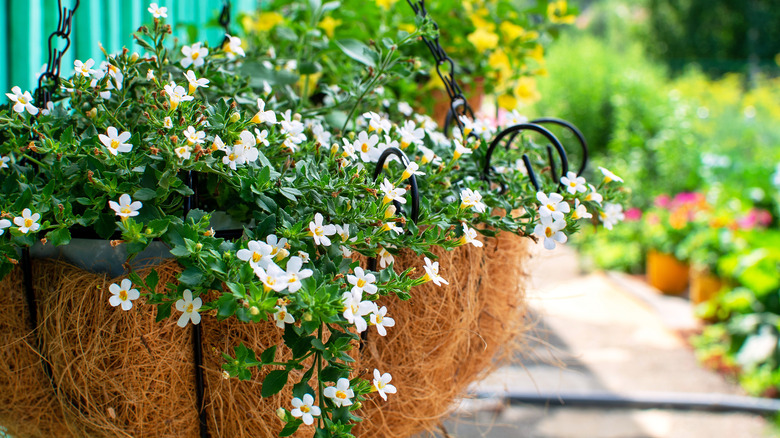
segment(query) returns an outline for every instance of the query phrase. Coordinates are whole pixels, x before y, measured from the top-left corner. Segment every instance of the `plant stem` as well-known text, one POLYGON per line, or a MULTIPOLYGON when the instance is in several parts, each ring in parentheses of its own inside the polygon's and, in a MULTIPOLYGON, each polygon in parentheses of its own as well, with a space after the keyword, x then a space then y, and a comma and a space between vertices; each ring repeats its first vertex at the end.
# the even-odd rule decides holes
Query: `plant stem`
MULTIPOLYGON (((322 356, 321 352, 316 353, 317 370, 318 392, 318 396, 321 409, 324 409, 324 387, 323 383, 321 379, 322 367, 322 356)), ((323 325, 322 322, 318 330, 318 338, 321 343, 323 339, 323 325)), ((320 427, 324 427, 324 421, 321 415, 320 420, 320 427)))

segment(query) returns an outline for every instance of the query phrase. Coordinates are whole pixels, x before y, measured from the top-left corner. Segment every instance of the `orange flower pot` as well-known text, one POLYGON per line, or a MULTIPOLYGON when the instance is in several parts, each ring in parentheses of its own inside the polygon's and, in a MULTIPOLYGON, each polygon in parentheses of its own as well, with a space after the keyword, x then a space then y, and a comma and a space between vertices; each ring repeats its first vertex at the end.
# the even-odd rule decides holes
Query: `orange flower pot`
POLYGON ((649 284, 661 291, 662 293, 672 295, 680 295, 686 290, 689 280, 689 266, 679 261, 672 255, 651 250, 648 254, 647 259, 647 277, 649 284))
POLYGON ((697 305, 710 300, 720 291, 723 286, 723 282, 717 277, 713 275, 706 269, 692 269, 690 277, 690 299, 693 305, 697 305))
MULTIPOLYGON (((434 89, 429 92, 434 101, 433 116, 439 127, 443 129, 447 114, 450 108, 450 97, 444 89, 434 89)), ((473 111, 477 112, 481 106, 484 95, 484 78, 475 78, 473 84, 460 84, 464 95, 468 101, 473 111)))

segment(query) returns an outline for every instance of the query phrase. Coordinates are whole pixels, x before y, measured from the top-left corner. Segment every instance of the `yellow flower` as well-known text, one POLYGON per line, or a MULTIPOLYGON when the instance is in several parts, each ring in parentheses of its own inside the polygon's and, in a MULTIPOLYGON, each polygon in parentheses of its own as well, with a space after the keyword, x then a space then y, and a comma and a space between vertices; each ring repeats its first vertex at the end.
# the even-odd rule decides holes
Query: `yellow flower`
POLYGON ((317 72, 310 75, 301 75, 297 83, 298 89, 302 94, 304 92, 304 88, 306 88, 307 97, 311 96, 317 89, 317 84, 322 75, 322 72, 317 72), (308 78, 308 85, 306 82, 308 78))
POLYGON ((530 104, 539 100, 541 96, 536 87, 536 82, 534 78, 530 77, 522 77, 518 79, 517 85, 514 90, 514 95, 521 104, 530 104))
POLYGON ((525 36, 526 32, 522 27, 514 24, 509 21, 503 21, 500 25, 499 29, 504 36, 507 40, 509 42, 513 41, 517 39, 525 36))
POLYGON ((474 45, 478 52, 483 52, 490 49, 497 47, 499 38, 497 34, 479 27, 475 32, 472 33, 467 36, 468 41, 474 45))
POLYGON ((245 16, 242 21, 243 27, 247 30, 253 30, 259 32, 269 31, 279 24, 284 22, 283 16, 275 12, 262 12, 255 18, 249 16, 245 16))
POLYGON ((476 29, 480 30, 479 29, 491 32, 495 31, 495 24, 491 21, 485 19, 481 16, 477 14, 484 9, 482 9, 475 14, 471 14, 469 17, 476 29))
POLYGON ((542 46, 538 44, 534 46, 534 47, 530 52, 529 50, 528 56, 536 61, 541 64, 544 62, 544 50, 542 46))
POLYGON ((389 10, 396 2, 398 0, 375 0, 376 4, 380 7, 385 10, 389 10))
POLYGON ((508 110, 515 110, 518 106, 518 102, 516 98, 511 94, 504 94, 499 96, 497 100, 498 107, 508 110))
POLYGON ((512 75, 512 71, 510 58, 501 47, 490 54, 488 58, 488 64, 496 73, 496 80, 499 82, 506 79, 512 75))
POLYGON ((407 32, 408 33, 412 33, 416 30, 416 26, 413 24, 400 24, 399 27, 399 29, 407 32))
POLYGON ((573 24, 576 18, 574 14, 567 15, 567 0, 557 0, 559 1, 554 1, 548 4, 547 13, 549 19, 552 23, 565 24, 573 24))
POLYGON ((321 20, 321 21, 318 25, 318 27, 322 28, 326 34, 329 38, 333 38, 335 28, 342 24, 342 20, 335 19, 329 16, 327 16, 321 20))

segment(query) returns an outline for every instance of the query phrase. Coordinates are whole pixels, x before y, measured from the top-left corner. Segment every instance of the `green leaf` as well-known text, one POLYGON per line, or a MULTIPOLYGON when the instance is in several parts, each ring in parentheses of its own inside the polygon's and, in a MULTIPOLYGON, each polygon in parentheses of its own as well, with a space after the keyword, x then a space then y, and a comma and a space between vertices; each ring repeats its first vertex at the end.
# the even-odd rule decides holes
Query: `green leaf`
POLYGON ((159 282, 159 276, 156 270, 152 269, 145 279, 145 283, 150 290, 153 291, 156 289, 157 285, 159 282))
POLYGON ((307 336, 299 339, 292 348, 292 353, 294 358, 298 358, 303 356, 308 352, 311 347, 312 340, 317 339, 313 336, 307 336))
POLYGON ((277 346, 275 345, 268 348, 261 353, 260 360, 263 364, 268 364, 274 361, 277 346))
POLYGON ((173 301, 168 301, 157 306, 157 311, 156 322, 159 322, 170 317, 171 311, 171 306, 173 305, 173 301))
POLYGON ((302 419, 293 419, 285 425, 285 427, 280 431, 279 436, 282 437, 286 437, 294 434, 303 423, 302 419))
POLYGON ((56 246, 65 245, 69 243, 71 239, 71 235, 69 229, 65 228, 61 228, 49 232, 46 237, 52 244, 56 246))
POLYGON ((262 385, 261 396, 264 397, 269 397, 279 392, 287 382, 288 378, 288 370, 274 370, 269 373, 264 380, 262 385))
POLYGON ((193 287, 199 285, 203 279, 203 273, 196 268, 192 267, 189 267, 182 272, 179 277, 179 280, 182 284, 193 287))
POLYGON ((354 60, 371 67, 376 67, 377 54, 363 43, 355 39, 344 39, 336 41, 335 44, 348 56, 354 60))
POLYGON ((155 190, 147 188, 142 188, 135 191, 133 195, 134 200, 146 201, 151 200, 155 198, 156 194, 155 190))
POLYGON ((237 307, 237 303, 234 297, 229 293, 224 293, 217 302, 217 306, 218 310, 217 315, 218 319, 221 320, 225 319, 231 316, 235 313, 237 307))

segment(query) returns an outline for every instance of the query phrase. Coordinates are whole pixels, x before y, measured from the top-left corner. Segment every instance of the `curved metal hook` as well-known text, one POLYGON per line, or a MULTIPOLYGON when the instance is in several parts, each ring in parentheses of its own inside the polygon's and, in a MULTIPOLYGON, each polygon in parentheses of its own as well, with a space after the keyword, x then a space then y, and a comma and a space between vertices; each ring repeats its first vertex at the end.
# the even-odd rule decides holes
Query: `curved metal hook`
POLYGON ((446 135, 449 135, 451 124, 452 126, 453 119, 461 129, 462 133, 462 124, 455 114, 458 113, 457 108, 464 107, 461 115, 466 115, 473 119, 475 118, 474 113, 467 100, 464 96, 460 96, 460 99, 451 102, 451 104, 446 115, 443 131, 446 135))
POLYGON ((588 157, 588 146, 584 135, 575 125, 565 120, 557 118, 547 117, 531 120, 529 123, 541 125, 548 124, 553 124, 564 127, 574 134, 577 138, 580 144, 582 151, 582 162, 578 170, 577 175, 581 175, 587 167, 588 157))
MULTIPOLYGON (((411 162, 403 151, 395 147, 391 147, 384 150, 378 160, 376 168, 374 172, 374 180, 376 180, 383 171, 385 162, 391 154, 400 158, 401 162, 405 167, 411 162)), ((409 179, 411 187, 411 191, 412 201, 410 219, 415 223, 417 223, 419 219, 419 192, 415 174, 411 175, 409 179)))
MULTIPOLYGON (((568 171, 568 163, 566 153, 557 137, 545 128, 539 125, 528 123, 512 125, 500 132, 493 140, 486 151, 485 162, 483 169, 483 179, 489 182, 489 176, 491 169, 491 160, 493 152, 502 140, 508 135, 512 135, 506 147, 508 147, 517 135, 521 132, 527 130, 534 131, 546 137, 555 148, 561 158, 562 176, 565 176, 568 171)), ((532 183, 538 192, 540 186, 536 180, 529 158, 524 153, 523 160, 532 183)), ((551 149, 547 153, 552 166, 554 166, 551 149)), ((560 179, 556 182, 560 185, 560 179)))

